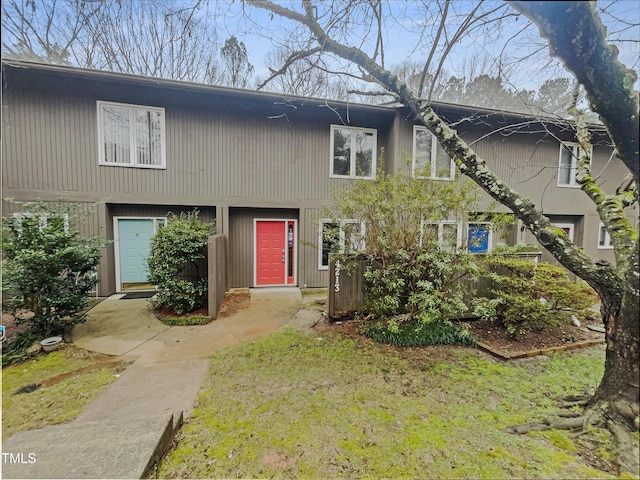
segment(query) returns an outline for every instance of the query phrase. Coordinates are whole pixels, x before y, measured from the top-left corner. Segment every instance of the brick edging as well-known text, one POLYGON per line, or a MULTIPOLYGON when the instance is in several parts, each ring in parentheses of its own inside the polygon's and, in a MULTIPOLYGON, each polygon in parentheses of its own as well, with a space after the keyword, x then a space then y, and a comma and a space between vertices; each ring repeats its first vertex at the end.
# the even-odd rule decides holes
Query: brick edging
POLYGON ((558 346, 526 351, 519 351, 509 354, 505 354, 493 349, 486 344, 479 342, 477 343, 477 347, 503 360, 513 360, 547 354, 561 351, 578 349, 604 343, 605 339, 597 339, 595 340, 589 340, 558 346))

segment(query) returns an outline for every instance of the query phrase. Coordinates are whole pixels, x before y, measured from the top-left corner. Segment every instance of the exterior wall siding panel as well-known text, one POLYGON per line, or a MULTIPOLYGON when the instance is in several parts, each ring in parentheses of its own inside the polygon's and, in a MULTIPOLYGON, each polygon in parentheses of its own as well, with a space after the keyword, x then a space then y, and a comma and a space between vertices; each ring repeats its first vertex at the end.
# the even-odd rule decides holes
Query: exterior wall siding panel
MULTIPOLYGON (((11 113, 5 120, 5 131, 15 130, 19 135, 9 135, 3 146, 3 157, 20 161, 4 162, 5 189, 23 193, 37 191, 51 194, 65 190, 82 199, 111 202, 120 194, 127 195, 122 201, 135 202, 142 196, 167 196, 165 203, 175 203, 175 199, 196 204, 211 204, 222 199, 325 200, 332 189, 339 189, 350 180, 330 178, 330 125, 339 119, 328 116, 320 120, 294 121, 283 118, 269 118, 270 112, 256 105, 248 116, 244 111, 203 110, 194 105, 165 104, 167 170, 98 165, 97 100, 126 101, 106 94, 77 98, 59 97, 38 93, 15 92, 7 108, 11 113)), ((378 118, 378 150, 386 147, 388 131, 378 118)), ((372 126, 361 117, 360 125, 372 126)))
POLYGON ((301 228, 300 262, 303 267, 300 282, 301 286, 314 287, 327 287, 329 277, 327 270, 321 270, 318 268, 319 248, 319 221, 322 216, 322 210, 319 208, 308 208, 303 211, 305 220, 301 228))

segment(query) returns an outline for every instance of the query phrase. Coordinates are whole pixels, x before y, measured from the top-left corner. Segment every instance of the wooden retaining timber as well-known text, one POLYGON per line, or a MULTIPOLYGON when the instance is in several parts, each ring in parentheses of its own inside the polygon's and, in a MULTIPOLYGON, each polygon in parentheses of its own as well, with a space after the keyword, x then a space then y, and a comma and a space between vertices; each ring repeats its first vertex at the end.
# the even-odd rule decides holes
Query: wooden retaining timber
POLYGON ((569 350, 584 348, 599 344, 604 343, 604 338, 602 339, 581 341, 558 346, 526 351, 521 351, 510 353, 504 353, 492 348, 489 346, 481 342, 477 344, 478 347, 494 356, 503 360, 513 360, 549 354, 551 353, 569 350))

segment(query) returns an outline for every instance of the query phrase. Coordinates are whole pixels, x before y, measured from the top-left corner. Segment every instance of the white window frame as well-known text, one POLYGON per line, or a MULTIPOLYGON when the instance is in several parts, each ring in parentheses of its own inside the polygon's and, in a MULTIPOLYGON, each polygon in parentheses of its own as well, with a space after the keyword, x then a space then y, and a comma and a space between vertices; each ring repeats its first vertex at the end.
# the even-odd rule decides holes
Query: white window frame
POLYGON ((612 243, 610 234, 606 229, 604 223, 599 223, 597 249, 613 249, 614 247, 612 243))
POLYGON ((344 225, 349 224, 360 224, 360 233, 362 240, 360 247, 357 251, 362 251, 365 247, 364 238, 366 230, 365 222, 355 219, 331 220, 333 219, 322 219, 319 220, 318 267, 319 270, 328 270, 329 265, 323 265, 322 261, 323 259, 323 226, 326 224, 338 224, 339 233, 339 243, 340 253, 344 253, 345 249, 345 236, 344 225))
POLYGON ((609 233, 606 229, 604 223, 599 223, 599 228, 597 248, 600 249, 613 249, 614 247, 609 233))
POLYGON ((567 228, 568 230, 568 236, 570 241, 574 243, 574 236, 575 224, 571 223, 564 223, 552 222, 551 225, 555 227, 560 229, 564 229, 567 228))
POLYGON ((419 244, 421 247, 423 243, 424 229, 424 225, 438 225, 438 244, 444 246, 444 225, 456 225, 457 229, 456 236, 456 248, 458 249, 462 247, 462 223, 454 220, 444 220, 440 221, 422 221, 420 229, 420 239, 419 244))
POLYGON ((369 128, 345 126, 341 125, 331 125, 330 132, 330 178, 363 179, 367 179, 372 180, 376 178, 377 166, 377 130, 369 128), (340 175, 334 173, 334 147, 335 131, 338 130, 350 130, 356 132, 372 133, 373 142, 372 149, 372 155, 371 176, 361 176, 356 174, 356 150, 353 146, 353 138, 350 153, 350 175, 340 175))
MULTIPOLYGON (((576 177, 580 153, 584 151, 581 145, 576 142, 561 142, 560 144, 558 161, 557 180, 557 186, 561 188, 580 188, 580 186, 577 182, 576 177), (561 183, 561 177, 560 172, 563 167, 562 164, 562 156, 563 148, 567 148, 571 153, 571 164, 569 174, 569 183, 561 183)), ((592 154, 592 148, 590 154, 592 154)))
MULTIPOLYGON (((54 215, 45 213, 39 214, 31 212, 17 212, 13 214, 13 217, 20 220, 20 230, 22 226, 22 219, 26 218, 39 217, 39 222, 40 230, 46 227, 48 219, 54 215)), ((60 215, 64 218, 64 228, 65 232, 69 232, 69 216, 66 212, 60 215)))
POLYGON ((416 178, 428 178, 433 180, 448 181, 453 181, 455 178, 455 162, 453 158, 450 158, 450 171, 448 177, 438 176, 437 173, 437 160, 438 150, 443 149, 435 135, 429 131, 426 127, 414 125, 413 132, 413 145, 412 168, 412 175, 416 178), (428 133, 431 137, 431 148, 430 171, 429 176, 416 175, 417 140, 417 132, 422 131, 428 133))
POLYGON ((141 105, 101 101, 97 101, 99 165, 104 166, 155 169, 166 169, 166 139, 165 116, 165 109, 161 107, 156 107, 141 105), (129 109, 131 114, 129 125, 130 145, 130 162, 107 162, 105 157, 104 146, 104 119, 103 108, 108 106, 129 109), (138 163, 136 154, 135 115, 135 110, 140 110, 156 112, 160 113, 160 165, 144 164, 138 163))
POLYGON ((493 224, 490 222, 485 222, 479 221, 477 222, 467 222, 467 226, 466 231, 467 249, 469 249, 470 237, 469 230, 472 225, 488 225, 487 252, 471 252, 478 254, 487 254, 491 253, 493 246, 493 224))

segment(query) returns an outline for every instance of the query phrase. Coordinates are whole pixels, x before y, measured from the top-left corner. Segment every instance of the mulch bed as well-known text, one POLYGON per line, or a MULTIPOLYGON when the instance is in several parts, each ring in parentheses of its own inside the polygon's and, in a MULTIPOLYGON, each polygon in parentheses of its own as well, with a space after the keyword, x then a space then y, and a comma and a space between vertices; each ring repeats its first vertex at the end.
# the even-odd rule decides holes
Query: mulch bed
POLYGON ((563 325, 543 332, 533 331, 514 337, 509 337, 503 327, 489 320, 475 320, 462 322, 478 340, 481 344, 480 346, 494 354, 506 358, 518 358, 551 352, 555 350, 578 348, 604 341, 604 334, 587 329, 586 326, 577 327, 571 324, 563 325))
MULTIPOLYGON (((505 360, 528 357, 552 352, 558 350, 579 348, 603 342, 604 334, 588 330, 585 325, 578 327, 568 324, 543 332, 530 332, 524 335, 513 338, 509 337, 504 329, 495 323, 487 320, 469 320, 460 323, 467 327, 478 341, 480 348, 505 360)), ((368 323, 361 320, 345 320, 332 323, 328 322, 318 326, 319 333, 338 333, 352 338, 361 337, 360 330, 368 323)))
POLYGON ((228 317, 245 309, 250 305, 250 293, 249 289, 244 288, 242 289, 236 289, 226 293, 218 313, 218 318, 228 317))
MULTIPOLYGON (((248 289, 237 289, 226 293, 218 313, 218 318, 225 318, 245 309, 250 305, 250 293, 248 289)), ((157 314, 161 318, 166 318, 173 319, 178 318, 201 317, 209 317, 207 305, 186 314, 176 314, 170 307, 162 306, 157 314)))
POLYGON ((186 318, 200 316, 208 317, 208 310, 207 306, 205 306, 188 313, 180 314, 175 313, 174 310, 166 306, 162 306, 158 312, 158 317, 165 318, 186 318))

